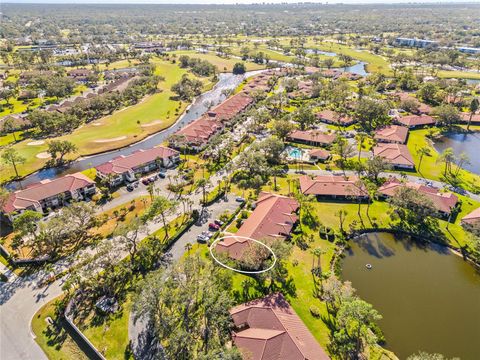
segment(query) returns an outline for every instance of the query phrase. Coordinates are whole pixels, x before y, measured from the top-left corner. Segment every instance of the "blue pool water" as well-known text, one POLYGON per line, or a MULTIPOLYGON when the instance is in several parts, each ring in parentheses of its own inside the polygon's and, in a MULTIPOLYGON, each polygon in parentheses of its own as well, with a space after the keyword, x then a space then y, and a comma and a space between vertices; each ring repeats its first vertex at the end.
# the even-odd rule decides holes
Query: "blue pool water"
POLYGON ((302 156, 302 151, 300 149, 296 148, 293 148, 289 150, 289 153, 290 157, 295 158, 301 158, 302 156))

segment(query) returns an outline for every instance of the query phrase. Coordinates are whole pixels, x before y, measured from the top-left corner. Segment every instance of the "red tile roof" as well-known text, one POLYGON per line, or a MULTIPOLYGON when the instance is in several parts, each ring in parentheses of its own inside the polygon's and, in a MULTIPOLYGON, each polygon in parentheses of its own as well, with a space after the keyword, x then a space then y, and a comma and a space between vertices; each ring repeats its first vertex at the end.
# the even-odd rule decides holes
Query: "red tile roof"
MULTIPOLYGON (((464 122, 468 122, 470 119, 470 113, 462 113, 464 112, 460 113, 461 121, 464 122)), ((471 121, 473 123, 480 123, 480 114, 476 113, 478 114, 473 114, 471 121)))
POLYGON ((458 198, 455 194, 448 192, 444 193, 440 192, 438 188, 432 187, 427 186, 413 182, 401 182, 399 179, 392 177, 383 184, 377 191, 387 197, 393 196, 400 187, 405 186, 415 189, 423 194, 432 201, 434 206, 437 210, 447 214, 455 207, 458 202, 458 198))
POLYGON ((287 137, 295 141, 311 142, 313 143, 332 144, 335 139, 335 135, 331 134, 327 134, 322 132, 318 130, 309 130, 305 131, 299 130, 295 130, 287 137))
POLYGON ((374 138, 380 141, 389 141, 394 142, 405 143, 407 139, 408 135, 408 128, 401 126, 393 125, 388 126, 376 131, 374 138))
POLYGON ((426 125, 434 125, 436 122, 434 118, 428 115, 407 115, 409 116, 405 116, 397 118, 396 121, 401 124, 410 127, 426 125))
POLYGON ((323 149, 317 148, 319 149, 312 149, 308 152, 311 157, 315 157, 321 159, 326 159, 330 157, 330 152, 324 149, 323 149))
POLYGON ((27 188, 22 190, 18 190, 12 193, 7 200, 3 208, 4 213, 8 213, 24 209, 31 206, 37 207, 40 206, 40 201, 67 192, 72 192, 90 185, 95 184, 95 182, 83 174, 81 173, 75 173, 51 180, 45 180, 31 185, 27 188))
POLYGON ((466 224, 472 224, 480 221, 480 207, 474 210, 470 213, 463 217, 461 221, 466 224))
POLYGON ((121 174, 147 163, 154 161, 159 158, 161 159, 165 159, 178 154, 180 152, 167 147, 160 146, 146 150, 140 149, 127 156, 122 155, 111 160, 96 167, 97 171, 107 175, 108 174, 121 174))
POLYGON ((237 329, 233 335, 234 343, 239 349, 244 359, 253 360, 325 360, 330 359, 323 349, 318 343, 308 329, 280 292, 231 308, 230 313, 237 329))
POLYGON ((330 110, 324 110, 316 114, 317 118, 321 120, 325 120, 329 122, 342 125, 347 125, 352 124, 356 121, 349 116, 342 116, 338 113, 330 110))
POLYGON ((216 250, 219 252, 227 252, 229 256, 234 259, 240 260, 247 247, 251 245, 251 241, 241 238, 234 237, 236 235, 257 240, 278 239, 283 239, 291 232, 293 225, 297 220, 297 215, 293 214, 297 211, 299 204, 295 199, 288 197, 270 193, 262 192, 255 204, 255 208, 253 212, 244 222, 236 234, 217 243, 216 250))
POLYGON ((395 144, 379 143, 373 150, 374 156, 378 156, 382 157, 389 163, 395 166, 409 166, 414 167, 415 165, 412 157, 409 151, 407 146, 403 144, 395 144))
POLYGON ((303 194, 309 195, 332 196, 369 196, 364 185, 357 183, 359 179, 355 176, 345 177, 341 175, 324 175, 318 176, 313 179, 307 175, 299 177, 300 188, 303 194))
POLYGON ((394 95, 398 97, 401 101, 410 100, 415 100, 419 105, 418 112, 421 113, 427 114, 431 112, 432 108, 428 105, 419 101, 414 95, 414 93, 400 92, 402 93, 395 93, 394 95))

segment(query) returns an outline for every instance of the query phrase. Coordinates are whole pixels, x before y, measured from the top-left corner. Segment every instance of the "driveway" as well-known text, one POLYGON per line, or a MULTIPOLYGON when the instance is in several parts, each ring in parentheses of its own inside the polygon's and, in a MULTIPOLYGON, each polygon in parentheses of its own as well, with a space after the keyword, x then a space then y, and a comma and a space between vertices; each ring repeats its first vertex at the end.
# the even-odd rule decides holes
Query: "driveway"
MULTIPOLYGON (((211 205, 204 208, 201 216, 198 222, 192 226, 189 230, 178 239, 170 249, 168 253, 171 254, 173 261, 180 259, 186 251, 185 246, 188 244, 193 244, 197 242, 196 237, 204 231, 208 229, 208 224, 212 222, 227 210, 232 214, 241 204, 236 202, 234 195, 230 194, 225 198, 220 199, 211 205)), ((156 359, 156 352, 159 348, 157 343, 152 335, 152 330, 149 328, 147 319, 141 319, 134 321, 132 312, 129 319, 128 332, 134 354, 137 359, 150 360, 156 359)))

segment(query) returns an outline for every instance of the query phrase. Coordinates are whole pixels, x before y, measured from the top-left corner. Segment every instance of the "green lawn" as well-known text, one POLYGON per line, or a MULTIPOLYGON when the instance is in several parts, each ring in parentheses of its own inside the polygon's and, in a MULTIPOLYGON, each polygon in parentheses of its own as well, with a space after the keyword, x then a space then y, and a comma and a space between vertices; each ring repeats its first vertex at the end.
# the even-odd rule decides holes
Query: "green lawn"
MULTIPOLYGON (((434 180, 442 180, 444 168, 444 165, 439 160, 439 153, 434 148, 426 137, 430 129, 425 129, 411 130, 409 133, 409 137, 407 145, 415 162, 417 171, 411 174, 434 180), (424 156, 419 169, 418 167, 420 160, 416 150, 424 146, 428 147, 430 150, 429 156, 424 156)), ((473 190, 480 185, 480 176, 462 169, 459 174, 462 184, 465 188, 473 190)), ((472 126, 472 130, 477 129, 472 126)))
POLYGON ((202 54, 204 53, 198 53, 193 50, 184 50, 180 51, 174 51, 169 54, 176 54, 178 57, 182 55, 187 55, 192 58, 196 58, 207 61, 217 67, 219 72, 232 72, 234 65, 239 62, 243 62, 245 64, 247 71, 257 70, 266 68, 264 65, 257 64, 250 62, 244 62, 239 59, 233 58, 226 58, 218 56, 212 53, 202 54))
POLYGON ((11 133, 1 136, 0 137, 0 147, 2 147, 12 143, 15 142, 15 138, 16 136, 16 140, 19 141, 23 139, 23 131, 16 131, 15 133, 11 133))
POLYGON ((129 348, 128 329, 128 325, 132 303, 130 297, 122 305, 121 309, 115 313, 105 317, 102 317, 98 324, 92 326, 92 321, 88 322, 88 326, 80 325, 79 328, 84 334, 93 344, 107 359, 118 360, 134 359, 129 348))
POLYGON ((35 340, 45 353, 50 360, 87 360, 88 358, 79 347, 62 325, 64 321, 62 317, 56 317, 54 303, 59 300, 57 298, 44 305, 35 315, 32 319, 31 328, 36 337, 35 340), (49 325, 46 320, 47 316, 54 320, 58 327, 56 329, 53 325, 49 325))
MULTIPOLYGON (((77 129, 70 134, 55 138, 55 139, 68 140, 76 144, 79 150, 76 154, 68 156, 72 159, 82 156, 112 150, 138 141, 173 124, 188 104, 184 102, 174 101, 170 99, 173 94, 169 88, 188 72, 174 64, 156 58, 152 60, 157 66, 157 73, 166 78, 159 85, 160 92, 147 97, 136 105, 118 111, 111 115, 85 125, 77 129)), ((23 176, 33 172, 44 166, 47 160, 38 158, 38 154, 46 151, 47 147, 46 143, 38 145, 28 145, 32 140, 23 140, 12 146, 26 159, 26 163, 19 167, 19 174, 23 176)), ((4 165, 0 177, 0 181, 5 181, 14 175, 13 168, 4 165)))

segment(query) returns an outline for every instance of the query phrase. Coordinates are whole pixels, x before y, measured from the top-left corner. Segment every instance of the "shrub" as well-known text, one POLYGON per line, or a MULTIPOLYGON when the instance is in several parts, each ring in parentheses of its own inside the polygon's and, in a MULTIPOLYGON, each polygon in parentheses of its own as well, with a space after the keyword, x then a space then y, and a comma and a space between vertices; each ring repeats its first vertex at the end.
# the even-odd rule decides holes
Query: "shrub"
POLYGON ((309 309, 311 314, 316 318, 320 317, 321 313, 319 308, 317 306, 313 305, 311 305, 309 309))

